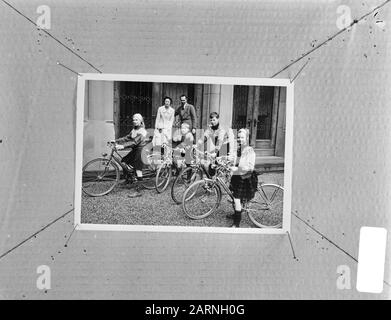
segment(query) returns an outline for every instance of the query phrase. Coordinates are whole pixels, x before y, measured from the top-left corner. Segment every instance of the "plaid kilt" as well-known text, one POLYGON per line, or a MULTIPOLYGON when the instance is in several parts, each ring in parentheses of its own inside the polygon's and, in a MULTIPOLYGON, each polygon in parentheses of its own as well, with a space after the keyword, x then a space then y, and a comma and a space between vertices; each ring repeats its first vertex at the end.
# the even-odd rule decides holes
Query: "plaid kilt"
POLYGON ((258 178, 256 172, 252 171, 247 173, 244 175, 233 175, 231 179, 230 188, 233 194, 234 198, 235 198, 247 201, 253 199, 257 190, 258 182, 258 178))

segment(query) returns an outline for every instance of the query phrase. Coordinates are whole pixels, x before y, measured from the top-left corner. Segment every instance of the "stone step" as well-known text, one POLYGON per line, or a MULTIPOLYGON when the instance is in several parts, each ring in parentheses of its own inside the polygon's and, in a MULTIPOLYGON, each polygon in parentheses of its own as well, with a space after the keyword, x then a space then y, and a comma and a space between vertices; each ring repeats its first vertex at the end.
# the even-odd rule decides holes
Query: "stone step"
POLYGON ((271 140, 256 140, 255 144, 255 148, 262 149, 269 149, 271 145, 271 140))
POLYGON ((268 148, 255 148, 254 150, 256 154, 256 156, 274 156, 274 149, 268 148))
POLYGON ((255 166, 256 171, 261 172, 279 172, 284 171, 284 158, 280 157, 272 156, 264 156, 266 157, 259 156, 261 157, 256 157, 255 166))

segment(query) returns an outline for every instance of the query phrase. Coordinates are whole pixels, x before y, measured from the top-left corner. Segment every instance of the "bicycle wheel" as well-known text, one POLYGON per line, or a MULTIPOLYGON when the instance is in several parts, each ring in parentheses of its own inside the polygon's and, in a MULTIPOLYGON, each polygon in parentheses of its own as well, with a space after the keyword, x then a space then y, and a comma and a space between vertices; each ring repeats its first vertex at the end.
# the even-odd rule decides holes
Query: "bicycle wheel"
POLYGON ((253 199, 247 203, 247 212, 250 219, 256 226, 263 228, 282 228, 283 212, 283 187, 273 184, 261 184, 253 199))
POLYGON ((82 188, 83 192, 90 196, 95 197, 102 196, 107 194, 112 191, 117 184, 119 180, 120 176, 119 168, 114 162, 109 160, 105 158, 99 158, 92 160, 85 165, 82 170, 82 188))
POLYGON ((164 163, 158 168, 156 175, 155 186, 158 193, 162 193, 167 187, 170 181, 172 174, 172 169, 170 164, 164 163))
POLYGON ((205 180, 201 180, 195 182, 188 187, 183 196, 182 204, 185 214, 192 219, 201 219, 205 218, 213 213, 219 207, 221 200, 221 192, 220 187, 213 182, 205 180))
POLYGON ((182 170, 179 173, 175 178, 173 183, 171 187, 171 196, 173 200, 176 204, 181 204, 182 202, 183 195, 187 188, 193 183, 198 180, 202 180, 202 172, 199 168, 187 167, 182 170))

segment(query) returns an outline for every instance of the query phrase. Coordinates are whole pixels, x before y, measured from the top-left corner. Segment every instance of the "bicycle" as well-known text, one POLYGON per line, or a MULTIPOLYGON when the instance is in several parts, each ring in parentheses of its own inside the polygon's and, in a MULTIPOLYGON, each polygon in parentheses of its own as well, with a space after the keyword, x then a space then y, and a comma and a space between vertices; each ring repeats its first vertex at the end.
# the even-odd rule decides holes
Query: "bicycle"
MULTIPOLYGON (((112 142, 108 142, 107 144, 111 149, 109 158, 107 153, 102 153, 102 157, 94 159, 85 164, 82 170, 82 189, 84 193, 90 196, 95 197, 106 195, 112 191, 118 184, 120 179, 120 167, 124 175, 129 181, 130 183, 134 183, 136 180, 134 168, 130 165, 121 162, 123 157, 117 152, 123 148, 112 142)), ((156 165, 153 160, 154 155, 146 154, 146 158, 149 164, 143 169, 143 181, 140 182, 141 187, 151 190, 155 188, 156 165)))
MULTIPOLYGON (((220 205, 222 198, 222 189, 227 193, 233 204, 233 195, 225 178, 230 170, 228 167, 229 163, 223 161, 219 161, 216 174, 212 178, 206 177, 201 180, 195 182, 187 188, 182 199, 182 206, 185 213, 189 218, 198 220, 208 217, 216 211, 220 205)), ((283 215, 283 187, 279 185, 261 182, 258 186, 255 196, 252 200, 242 203, 243 211, 247 214, 249 218, 257 227, 264 228, 281 228, 283 215)))
POLYGON ((211 156, 211 154, 207 152, 202 152, 197 149, 194 145, 192 151, 194 160, 192 162, 189 166, 183 168, 176 177, 171 187, 171 196, 173 200, 176 204, 181 204, 182 200, 183 194, 188 187, 197 180, 201 180, 205 176, 211 178, 210 174, 206 168, 207 163, 214 164, 215 158, 211 156))
POLYGON ((164 151, 164 157, 163 161, 159 167, 156 174, 156 179, 155 183, 156 191, 160 193, 164 192, 169 184, 172 177, 172 175, 177 176, 182 168, 182 164, 180 162, 174 154, 175 151, 181 150, 177 148, 170 148, 167 144, 163 144, 162 147, 164 151))

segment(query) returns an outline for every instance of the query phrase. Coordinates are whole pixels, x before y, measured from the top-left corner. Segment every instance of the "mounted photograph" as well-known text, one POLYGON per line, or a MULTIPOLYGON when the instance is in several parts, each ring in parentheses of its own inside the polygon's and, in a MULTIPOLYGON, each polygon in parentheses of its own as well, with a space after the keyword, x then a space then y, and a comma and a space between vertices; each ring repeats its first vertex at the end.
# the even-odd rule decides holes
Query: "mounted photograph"
POLYGON ((78 79, 76 132, 75 195, 75 227, 80 230, 97 230, 246 233, 282 234, 290 230, 293 126, 293 83, 288 79, 272 79, 250 78, 106 74, 81 74, 78 79))

